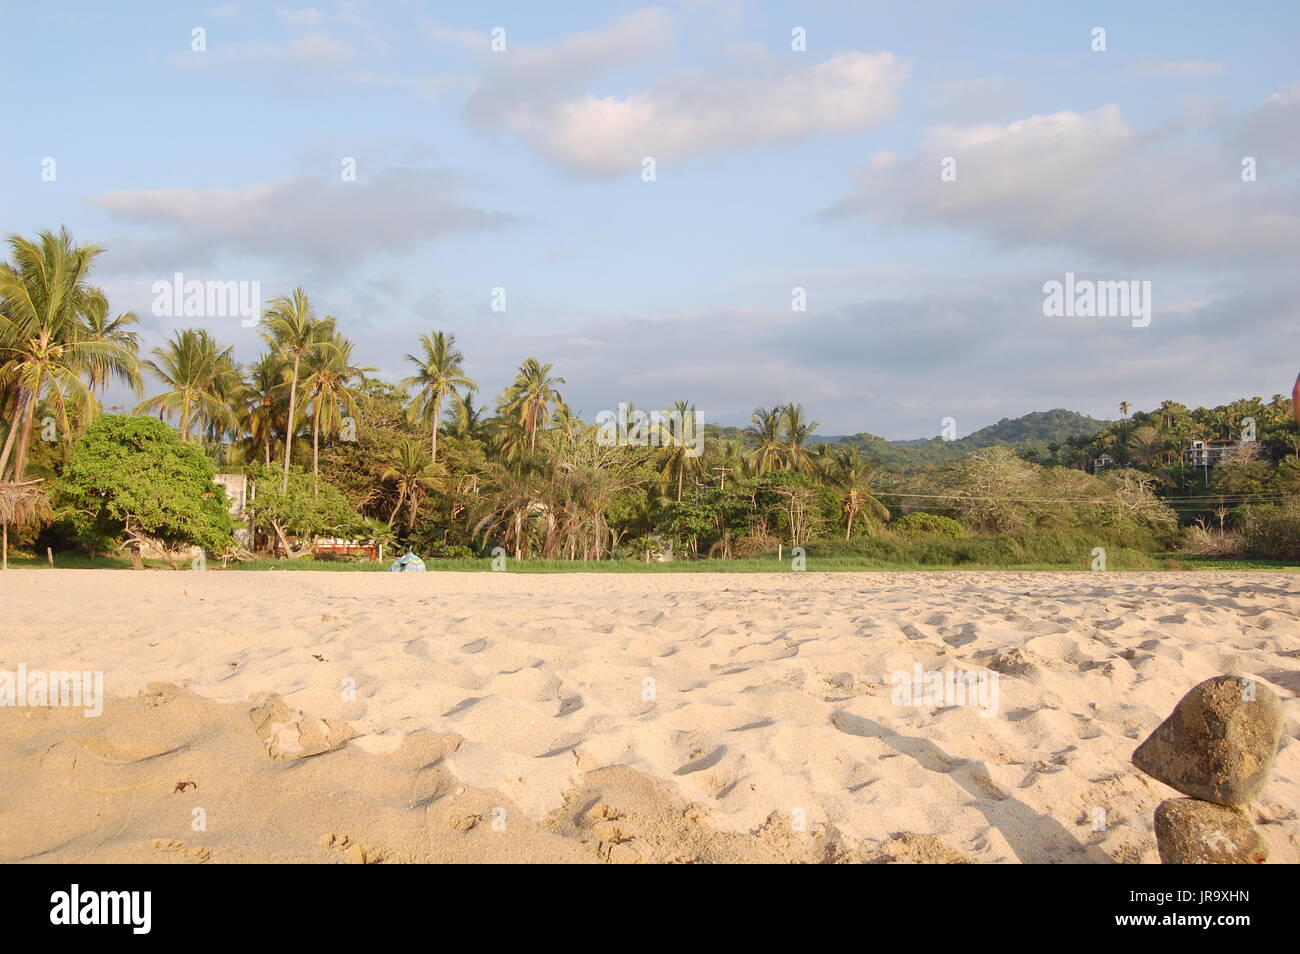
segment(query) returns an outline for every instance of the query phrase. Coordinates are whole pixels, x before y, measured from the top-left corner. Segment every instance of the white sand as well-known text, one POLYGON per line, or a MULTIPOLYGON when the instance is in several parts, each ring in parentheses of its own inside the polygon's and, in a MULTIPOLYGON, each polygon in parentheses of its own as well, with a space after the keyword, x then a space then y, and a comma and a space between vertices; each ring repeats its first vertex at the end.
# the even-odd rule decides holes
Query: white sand
POLYGON ((383 845, 358 849, 392 859, 503 858, 486 822, 463 834, 456 798, 475 800, 482 819, 498 804, 509 808, 509 860, 972 860, 982 862, 1156 862, 1151 811, 1173 791, 1139 774, 1128 761, 1132 751, 1194 683, 1220 673, 1254 674, 1276 689, 1289 719, 1273 778, 1252 808, 1277 862, 1300 861, 1300 719, 1300 574, 1236 573, 524 574, 94 571, 11 571, 0 578, 7 630, 0 637, 0 669, 102 669, 111 697, 133 697, 152 682, 188 688, 169 708, 122 702, 95 720, 61 711, 0 709, 0 860, 149 860, 151 854, 193 860, 328 860, 341 852, 340 823, 383 845), (270 695, 313 717, 348 722, 359 736, 337 751, 297 762, 273 763, 261 751, 247 712, 270 695), (922 670, 999 668, 997 709, 895 705, 889 674, 922 670), (241 817, 194 839, 171 786, 183 771, 209 799, 239 799, 241 817), (321 814, 273 826, 249 818, 295 799, 321 814), (184 740, 145 752, 130 746, 169 732, 184 740), (103 818, 71 820, 93 797, 103 818), (219 793, 223 777, 244 777, 242 790, 219 793), (80 756, 69 761, 48 755, 73 742, 80 756), (425 784, 409 801, 393 794, 425 784))

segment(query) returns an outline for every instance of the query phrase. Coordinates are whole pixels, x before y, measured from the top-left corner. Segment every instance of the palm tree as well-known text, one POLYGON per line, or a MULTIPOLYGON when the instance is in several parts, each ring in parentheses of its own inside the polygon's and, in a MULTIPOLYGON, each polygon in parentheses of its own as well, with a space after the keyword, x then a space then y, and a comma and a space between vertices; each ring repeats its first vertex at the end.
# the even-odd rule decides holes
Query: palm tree
POLYGON ((334 321, 333 317, 317 318, 306 291, 301 287, 294 289, 290 297, 279 297, 271 301, 262 321, 264 329, 263 337, 273 352, 284 359, 289 365, 290 390, 283 465, 282 492, 287 491, 293 437, 296 425, 297 395, 301 362, 305 355, 333 348, 334 321))
POLYGON ((390 528, 405 503, 408 509, 407 531, 413 528, 420 502, 427 496, 427 490, 435 486, 444 475, 443 468, 428 459, 420 442, 408 439, 395 447, 380 476, 381 481, 395 481, 398 491, 398 499, 389 516, 387 523, 390 528))
POLYGON ((755 475, 760 476, 781 466, 783 449, 781 439, 782 408, 777 407, 769 410, 758 406, 751 416, 752 426, 747 429, 756 439, 757 443, 750 455, 750 459, 755 475))
POLYGON ((139 380, 136 354, 123 342, 95 337, 85 319, 96 293, 86 281, 93 261, 102 249, 97 246, 76 246, 65 228, 58 233, 40 232, 35 242, 13 235, 9 240, 13 262, 0 264, 0 382, 13 388, 14 419, 0 454, 0 477, 5 471, 13 452, 13 480, 22 481, 37 405, 46 396, 56 405, 65 439, 70 436, 67 408, 69 401, 88 409, 95 406, 92 389, 81 378, 93 378, 96 370, 122 376, 131 383, 139 380))
POLYGON ((1130 403, 1126 400, 1120 402, 1118 406, 1124 423, 1123 431, 1127 440, 1130 431, 1128 418, 1130 409, 1130 403))
POLYGON ((356 367, 352 365, 352 352, 354 343, 341 334, 336 333, 332 340, 332 347, 307 353, 305 369, 307 374, 302 383, 307 400, 312 409, 312 469, 314 486, 319 474, 319 441, 322 431, 328 438, 338 433, 342 425, 342 410, 355 419, 358 415, 357 399, 361 393, 348 384, 353 380, 363 380, 366 372, 376 371, 373 367, 356 367))
POLYGON ((275 427, 286 419, 287 411, 283 399, 283 392, 287 374, 284 361, 274 354, 267 354, 249 368, 249 381, 244 396, 246 404, 239 424, 248 438, 249 453, 255 453, 260 449, 264 464, 270 467, 275 427))
POLYGON ((803 406, 799 404, 789 403, 779 410, 785 429, 785 454, 789 468, 799 472, 807 472, 811 466, 806 444, 809 437, 819 424, 814 421, 806 421, 803 406))
POLYGON ((512 551, 516 560, 522 559, 534 525, 540 520, 544 522, 549 515, 549 507, 540 500, 536 474, 517 473, 498 461, 492 481, 496 491, 482 499, 480 506, 481 517, 474 526, 473 533, 481 538, 485 544, 495 542, 512 551))
POLYGON ((439 331, 419 338, 423 351, 423 357, 407 354, 405 359, 417 365, 417 373, 401 382, 403 387, 419 386, 419 390, 410 407, 412 417, 423 421, 431 426, 431 461, 436 463, 438 431, 441 425, 442 403, 447 396, 455 396, 462 387, 470 391, 477 390, 477 384, 463 373, 463 355, 455 345, 455 335, 439 331))
MULTIPOLYGON (((84 316, 88 337, 93 340, 112 342, 120 345, 131 354, 138 352, 138 334, 128 327, 138 323, 138 316, 132 311, 109 317, 109 304, 101 288, 92 288, 84 316)), ((103 392, 114 375, 138 393, 141 385, 137 365, 122 367, 100 360, 92 360, 89 371, 89 383, 92 391, 103 392)))
POLYGON ((1160 443, 1160 435, 1157 429, 1149 425, 1144 425, 1134 429, 1130 438, 1130 443, 1135 454, 1144 467, 1150 467, 1159 451, 1160 443))
POLYGON ((462 393, 453 393, 449 408, 451 421, 448 431, 455 436, 482 439, 486 428, 486 422, 483 417, 486 408, 482 406, 476 408, 475 403, 476 391, 468 389, 462 393))
POLYGON ((660 473, 666 479, 676 483, 676 500, 680 502, 683 496, 684 479, 688 471, 697 473, 701 470, 702 458, 691 453, 692 446, 688 439, 687 428, 694 428, 695 406, 683 400, 675 403, 673 410, 661 412, 664 418, 678 422, 680 430, 674 435, 666 425, 660 429, 663 446, 661 453, 660 473))
POLYGON ((862 460, 856 447, 836 449, 830 459, 827 475, 828 483, 842 495, 842 508, 846 518, 845 540, 850 538, 857 515, 864 511, 868 520, 874 518, 886 522, 890 517, 889 511, 870 490, 870 469, 868 464, 862 460))
POLYGON ((728 476, 733 475, 735 480, 745 475, 746 470, 745 451, 741 441, 730 439, 709 441, 710 455, 706 465, 710 472, 718 474, 719 490, 725 490, 728 476))
POLYGON ((235 428, 238 422, 230 407, 232 396, 241 390, 242 380, 234 363, 232 348, 221 349, 205 329, 181 329, 163 346, 152 349, 155 360, 146 360, 143 365, 165 384, 168 390, 146 400, 136 407, 134 413, 150 412, 174 414, 178 419, 178 430, 183 441, 189 441, 196 420, 202 427, 235 428))
POLYGON ((519 368, 516 380, 504 393, 499 410, 503 416, 513 419, 528 440, 530 450, 535 449, 538 430, 544 429, 552 414, 552 404, 562 405, 564 401, 554 385, 566 383, 564 378, 551 376, 552 364, 541 365, 535 358, 528 358, 519 368))

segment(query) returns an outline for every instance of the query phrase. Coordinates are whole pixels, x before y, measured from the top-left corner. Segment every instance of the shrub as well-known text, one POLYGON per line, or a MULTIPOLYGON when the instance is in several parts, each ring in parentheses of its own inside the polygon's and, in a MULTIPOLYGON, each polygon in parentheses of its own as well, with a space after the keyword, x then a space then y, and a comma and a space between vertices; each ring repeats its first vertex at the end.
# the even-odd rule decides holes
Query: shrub
POLYGON ((1184 531, 1180 551, 1191 554, 1205 556, 1236 557, 1244 555, 1246 548, 1246 541, 1242 534, 1234 530, 1217 531, 1207 526, 1201 521, 1188 527, 1184 531))
POLYGON ((733 551, 736 557, 744 558, 762 555, 776 552, 782 542, 780 538, 760 532, 754 532, 746 535, 736 542, 733 551))
POLYGON ((1275 559, 1291 559, 1300 558, 1300 501, 1292 499, 1280 505, 1250 507, 1246 509, 1243 532, 1248 550, 1252 556, 1275 559))
POLYGON ((944 516, 919 511, 907 514, 894 523, 894 529, 903 536, 931 535, 957 539, 965 537, 965 529, 957 520, 944 516))

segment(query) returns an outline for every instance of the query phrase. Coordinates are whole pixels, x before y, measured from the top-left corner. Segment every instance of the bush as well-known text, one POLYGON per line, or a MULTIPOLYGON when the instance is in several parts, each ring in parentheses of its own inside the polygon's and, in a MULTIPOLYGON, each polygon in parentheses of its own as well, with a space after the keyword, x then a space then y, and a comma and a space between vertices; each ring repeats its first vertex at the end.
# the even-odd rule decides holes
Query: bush
POLYGON ((782 542, 779 538, 763 533, 755 532, 746 535, 736 542, 733 550, 735 557, 746 558, 771 553, 775 553, 782 542))
POLYGON ((895 531, 905 536, 930 535, 958 539, 966 536, 965 529, 957 520, 944 516, 919 511, 907 514, 893 524, 895 531))
POLYGON ((966 565, 999 566, 1032 565, 1087 569, 1094 547, 1105 547, 1109 568, 1139 568, 1145 565, 1145 556, 1160 550, 1159 536, 1151 532, 1133 529, 1098 528, 1093 530, 1057 529, 1028 530, 1015 533, 955 538, 929 534, 921 535, 883 534, 879 537, 820 541, 809 546, 809 557, 866 559, 890 565, 933 567, 958 567, 966 565))
POLYGON ((1244 555, 1246 548, 1246 541, 1242 534, 1233 530, 1220 531, 1207 527, 1202 521, 1185 528, 1180 551, 1201 556, 1236 557, 1244 555))
POLYGON ((1290 500, 1280 505, 1250 507, 1246 509, 1243 532, 1249 553, 1253 556, 1274 559, 1291 559, 1300 558, 1300 501, 1290 500))
POLYGON ((421 555, 426 559, 449 559, 472 558, 477 556, 476 551, 470 547, 458 544, 452 544, 441 541, 437 541, 428 546, 421 555))

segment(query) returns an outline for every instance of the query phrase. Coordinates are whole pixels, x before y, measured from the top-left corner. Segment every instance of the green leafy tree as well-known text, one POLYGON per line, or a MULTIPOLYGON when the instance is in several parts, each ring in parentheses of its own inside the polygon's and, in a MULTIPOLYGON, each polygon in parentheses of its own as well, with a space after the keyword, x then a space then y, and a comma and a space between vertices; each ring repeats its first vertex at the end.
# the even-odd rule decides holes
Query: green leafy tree
POLYGON ((337 536, 351 539, 360 538, 369 539, 369 521, 353 509, 344 495, 330 484, 317 480, 301 467, 292 466, 285 481, 285 474, 277 475, 272 468, 259 465, 251 470, 256 489, 252 507, 254 524, 257 530, 276 539, 286 558, 293 559, 308 555, 312 552, 311 543, 316 536, 337 536), (298 537, 296 545, 289 537, 298 537))
POLYGON ((141 550, 147 541, 161 542, 174 566, 174 550, 192 545, 219 552, 231 544, 233 525, 223 490, 213 483, 214 467, 201 448, 184 442, 167 424, 152 418, 103 415, 78 439, 62 476, 53 484, 52 495, 80 538, 103 548, 122 541, 131 547, 134 568, 143 569, 141 550))

